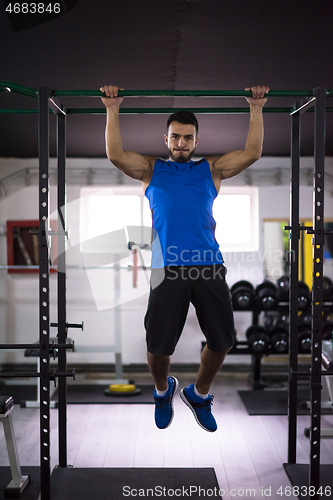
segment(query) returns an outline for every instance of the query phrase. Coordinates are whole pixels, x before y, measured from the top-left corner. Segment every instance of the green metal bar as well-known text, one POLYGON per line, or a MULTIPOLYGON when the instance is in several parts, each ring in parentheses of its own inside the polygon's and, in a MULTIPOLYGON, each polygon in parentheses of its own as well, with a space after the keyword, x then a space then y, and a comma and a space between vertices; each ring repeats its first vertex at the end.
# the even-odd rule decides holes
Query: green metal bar
MULTIPOLYGON (((120 114, 171 114, 183 110, 192 112, 198 114, 249 114, 249 107, 231 108, 185 108, 120 108, 120 114)), ((106 109, 104 108, 65 108, 67 114, 106 114, 106 109)), ((291 108, 287 107, 282 108, 263 108, 265 113, 290 113, 291 108)))
MULTIPOLYGON (((128 97, 244 97, 251 97, 251 91, 238 90, 119 90, 119 96, 128 97)), ((17 93, 38 99, 38 90, 33 88, 16 84, 12 82, 2 81, 0 84, 0 91, 5 91, 17 93)), ((50 95, 57 96, 71 96, 102 97, 106 95, 98 90, 53 90, 50 95)), ((308 91, 292 90, 270 90, 269 97, 311 97, 315 94, 312 90, 308 91)), ((333 97, 333 88, 327 91, 327 97, 333 97)))
MULTIPOLYGON (((243 108, 120 108, 120 114, 171 114, 183 110, 191 111, 196 114, 249 114, 249 108, 245 107, 243 108)), ((65 112, 68 114, 106 114, 106 108, 65 108, 65 112)), ((27 114, 38 114, 38 109, 11 109, 0 109, 0 115, 27 114)), ((263 107, 263 113, 286 113, 291 114, 294 108, 284 107, 279 108, 277 107, 268 108, 263 107)), ((333 112, 333 107, 326 108, 326 112, 333 112)), ((309 108, 306 112, 314 112, 313 108, 309 108)), ((53 114, 51 108, 48 113, 53 114)))
MULTIPOLYGON (((9 115, 16 114, 38 114, 38 109, 28 109, 30 108, 17 109, 13 108, 15 109, 0 109, 0 114, 5 114, 9 115)), ((51 109, 50 109, 49 113, 53 113, 51 109)))
MULTIPOLYGON (((119 90, 118 95, 125 97, 244 97, 251 97, 253 92, 242 90, 238 91, 228 90, 119 90)), ((97 90, 52 90, 52 96, 70 96, 105 97, 105 93, 97 90)), ((310 97, 314 95, 313 91, 279 91, 269 90, 269 97, 310 97)))
POLYGON ((34 88, 22 86, 11 82, 0 82, 0 91, 4 91, 17 93, 31 97, 38 99, 38 93, 37 89, 32 89, 34 88))

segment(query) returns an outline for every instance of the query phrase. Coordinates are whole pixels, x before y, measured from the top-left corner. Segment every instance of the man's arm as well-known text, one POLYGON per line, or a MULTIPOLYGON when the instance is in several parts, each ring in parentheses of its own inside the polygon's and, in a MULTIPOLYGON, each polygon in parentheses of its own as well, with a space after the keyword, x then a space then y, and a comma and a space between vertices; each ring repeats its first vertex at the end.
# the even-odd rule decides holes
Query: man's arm
POLYGON ((154 159, 131 151, 124 151, 123 149, 119 123, 119 107, 124 98, 118 97, 118 93, 119 87, 111 85, 102 87, 99 89, 105 93, 107 97, 103 97, 102 101, 106 107, 107 113, 107 118, 105 134, 106 148, 106 153, 108 158, 117 168, 130 177, 139 180, 144 181, 149 173, 154 159))
POLYGON ((246 98, 250 105, 250 125, 244 150, 236 150, 221 156, 215 156, 207 157, 208 162, 211 164, 213 170, 216 174, 220 175, 222 180, 232 177, 242 172, 260 158, 262 153, 263 135, 263 123, 262 108, 268 99, 263 96, 269 92, 269 88, 265 86, 258 86, 251 89, 247 88, 246 90, 252 90, 253 98, 246 98))

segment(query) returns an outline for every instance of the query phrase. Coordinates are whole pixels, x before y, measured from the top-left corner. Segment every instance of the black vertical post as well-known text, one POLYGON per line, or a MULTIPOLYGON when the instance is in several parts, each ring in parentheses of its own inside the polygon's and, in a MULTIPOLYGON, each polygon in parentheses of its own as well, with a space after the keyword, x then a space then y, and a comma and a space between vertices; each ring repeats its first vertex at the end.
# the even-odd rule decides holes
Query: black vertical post
POLYGON ((311 375, 311 411, 310 454, 309 485, 314 487, 315 494, 312 498, 316 500, 322 497, 317 493, 320 485, 320 440, 321 418, 321 372, 322 332, 323 294, 322 290, 323 282, 323 257, 324 235, 324 173, 325 151, 325 119, 326 89, 317 87, 316 92, 315 117, 315 146, 314 151, 315 159, 313 205, 313 227, 314 231, 313 250, 313 277, 312 300, 312 352, 311 375))
POLYGON ((300 115, 297 113, 292 116, 291 145, 291 170, 290 193, 290 226, 291 228, 289 246, 289 270, 290 274, 289 293, 289 309, 290 313, 289 334, 289 384, 288 407, 288 423, 289 427, 288 440, 288 463, 296 463, 297 422, 297 378, 292 374, 297 371, 298 361, 298 271, 299 249, 299 180, 300 158, 300 115))
MULTIPOLYGON (((65 234, 66 226, 66 116, 62 114, 57 114, 57 188, 58 236, 58 252, 57 297, 58 319, 58 342, 65 345, 67 336, 66 315, 66 256, 65 252, 66 238, 65 234)), ((66 377, 60 377, 58 383, 59 383, 58 396, 58 422, 59 464, 60 467, 67 467, 67 381, 66 377)), ((66 349, 59 349, 58 356, 58 366, 59 372, 67 372, 67 353, 66 349)))
POLYGON ((40 443, 41 500, 50 500, 50 360, 49 349, 50 339, 49 274, 49 255, 47 233, 47 228, 49 213, 49 100, 49 89, 42 86, 39 90, 38 105, 39 115, 38 126, 39 148, 39 313, 40 317, 39 326, 40 358, 40 432, 41 436, 40 443))

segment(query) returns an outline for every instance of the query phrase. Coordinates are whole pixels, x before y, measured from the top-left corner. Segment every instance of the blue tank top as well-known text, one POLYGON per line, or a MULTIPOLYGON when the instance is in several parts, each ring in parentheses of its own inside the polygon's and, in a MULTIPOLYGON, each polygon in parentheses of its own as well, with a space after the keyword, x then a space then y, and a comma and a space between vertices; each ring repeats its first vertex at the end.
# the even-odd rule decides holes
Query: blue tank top
POLYGON ((157 159, 155 163, 152 178, 144 194, 149 201, 152 214, 152 268, 160 268, 166 266, 199 265, 221 264, 223 260, 215 236, 216 223, 212 214, 213 203, 218 194, 211 175, 209 163, 204 159, 182 163, 157 159))

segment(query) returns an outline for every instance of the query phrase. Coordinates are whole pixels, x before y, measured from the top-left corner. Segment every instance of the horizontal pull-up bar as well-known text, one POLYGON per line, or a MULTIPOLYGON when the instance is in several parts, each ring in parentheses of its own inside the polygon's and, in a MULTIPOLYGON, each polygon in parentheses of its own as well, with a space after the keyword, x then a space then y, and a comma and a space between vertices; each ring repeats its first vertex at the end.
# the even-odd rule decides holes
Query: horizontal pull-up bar
POLYGON ((38 90, 33 88, 29 87, 22 86, 11 82, 0 82, 0 91, 4 91, 17 93, 31 97, 36 98, 38 98, 38 90))
MULTIPOLYGON (((24 109, 17 109, 13 108, 15 109, 0 109, 0 114, 5 114, 9 115, 16 114, 38 114, 38 109, 24 109)), ((50 109, 51 113, 53 112, 50 109)))
MULTIPOLYGON (((172 114, 181 111, 190 111, 196 114, 248 114, 251 108, 247 107, 243 107, 207 108, 180 108, 119 108, 119 114, 172 114)), ((106 114, 106 108, 70 108, 65 110, 67 114, 106 114)), ((267 113, 290 113, 291 108, 287 107, 281 108, 271 108, 267 107, 262 110, 267 113)))
MULTIPOLYGON (((137 114, 172 114, 181 110, 190 111, 196 114, 248 114, 250 110, 248 107, 230 108, 224 108, 120 108, 120 114, 136 115, 137 114)), ((96 114, 94 115, 106 114, 106 108, 64 108, 64 114, 96 114)), ((7 115, 20 114, 38 114, 38 109, 11 109, 0 109, 0 115, 7 114, 7 115)), ((263 107, 263 113, 282 113, 291 114, 294 112, 294 108, 286 107, 263 107)), ((333 112, 333 107, 326 108, 326 112, 333 112)), ((315 110, 311 109, 306 110, 310 112, 315 110)), ((51 109, 49 113, 53 113, 51 109)))
MULTIPOLYGON (((240 91, 234 90, 119 90, 118 95, 122 97, 252 97, 252 91, 238 90, 240 91)), ((75 96, 98 97, 105 97, 105 93, 100 91, 78 90, 56 90, 51 92, 53 96, 75 96)), ((268 95, 271 97, 312 97, 315 93, 312 91, 277 91, 271 90, 268 95)))
MULTIPOLYGON (((119 90, 119 96, 130 97, 251 97, 251 91, 238 90, 119 90)), ((38 97, 38 89, 35 89, 10 82, 0 82, 0 91, 5 91, 18 93, 32 97, 38 97)), ((102 97, 106 95, 98 90, 50 90, 51 95, 56 96, 71 96, 102 97)), ((315 94, 313 90, 308 91, 292 90, 270 90, 269 95, 271 97, 311 97, 315 94)))
MULTIPOLYGON (((251 91, 239 90, 119 90, 119 96, 128 97, 251 97, 251 91)), ((4 91, 17 93, 38 99, 38 89, 33 88, 5 81, 0 83, 0 91, 4 91)), ((55 96, 102 97, 106 95, 98 90, 50 90, 50 95, 55 96)), ((314 90, 307 91, 295 90, 270 90, 269 97, 310 97, 314 96, 314 90)), ((333 97, 333 88, 327 91, 327 97, 333 97)))

